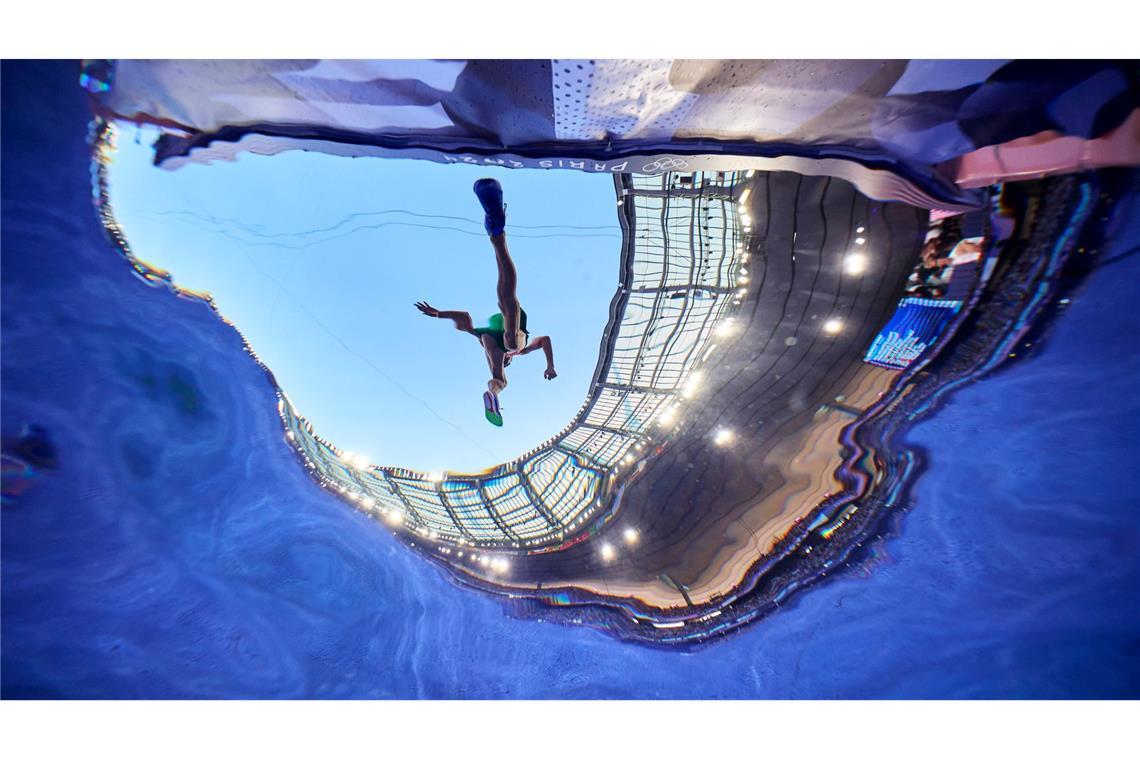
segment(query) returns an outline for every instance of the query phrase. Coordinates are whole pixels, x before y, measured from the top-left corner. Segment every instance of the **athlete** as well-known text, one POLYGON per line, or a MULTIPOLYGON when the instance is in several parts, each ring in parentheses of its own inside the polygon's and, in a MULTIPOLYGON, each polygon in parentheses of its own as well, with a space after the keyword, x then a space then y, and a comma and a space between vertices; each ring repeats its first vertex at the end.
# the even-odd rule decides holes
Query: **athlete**
POLYGON ((514 357, 527 354, 540 349, 544 352, 547 364, 544 376, 548 381, 557 377, 550 338, 545 335, 530 339, 527 327, 527 314, 521 307, 517 298, 517 274, 507 247, 505 233, 506 215, 501 184, 497 180, 485 178, 476 181, 473 189, 485 212, 485 227, 494 251, 498 270, 497 292, 499 312, 490 317, 485 327, 475 327, 470 314, 463 311, 441 311, 424 302, 416 302, 416 306, 425 316, 452 320, 458 330, 475 336, 483 348, 491 373, 491 378, 483 395, 485 417, 493 424, 501 427, 503 423, 498 396, 507 385, 505 369, 514 357))

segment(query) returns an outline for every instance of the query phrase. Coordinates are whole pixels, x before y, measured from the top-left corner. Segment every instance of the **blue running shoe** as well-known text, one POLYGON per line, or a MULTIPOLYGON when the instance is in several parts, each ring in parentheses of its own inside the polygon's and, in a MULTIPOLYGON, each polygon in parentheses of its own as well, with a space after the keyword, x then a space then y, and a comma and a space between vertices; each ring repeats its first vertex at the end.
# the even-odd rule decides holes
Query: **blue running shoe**
POLYGON ((503 197, 502 186, 496 179, 484 178, 476 181, 473 188, 485 212, 485 219, 484 226, 489 236, 495 236, 503 233, 505 229, 506 213, 503 197))

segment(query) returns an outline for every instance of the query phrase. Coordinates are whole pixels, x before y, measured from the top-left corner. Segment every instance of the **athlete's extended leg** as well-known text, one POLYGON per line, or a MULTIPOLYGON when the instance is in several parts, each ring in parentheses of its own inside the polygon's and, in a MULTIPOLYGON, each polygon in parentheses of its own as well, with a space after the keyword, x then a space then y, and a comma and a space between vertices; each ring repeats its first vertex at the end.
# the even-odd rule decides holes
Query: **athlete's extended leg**
POLYGON ((504 343, 509 351, 523 348, 519 343, 519 322, 521 317, 519 303, 517 297, 517 273, 506 244, 505 231, 505 207, 503 203, 502 188, 499 182, 493 179, 485 178, 477 181, 473 188, 485 212, 485 226, 495 253, 498 272, 497 296, 504 323, 504 343))

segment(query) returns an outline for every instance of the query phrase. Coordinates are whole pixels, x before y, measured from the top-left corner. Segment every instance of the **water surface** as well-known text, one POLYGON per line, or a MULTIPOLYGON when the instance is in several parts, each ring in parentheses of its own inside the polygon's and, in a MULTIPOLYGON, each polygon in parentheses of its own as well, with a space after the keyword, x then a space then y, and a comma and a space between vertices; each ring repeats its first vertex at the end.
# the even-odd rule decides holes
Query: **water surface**
POLYGON ((61 464, 2 514, 2 690, 5 697, 505 697, 518 698, 679 697, 1137 697, 1140 693, 1140 524, 1137 520, 1140 320, 1134 311, 1140 230, 1135 214, 1103 258, 1116 260, 1093 274, 1034 354, 953 395, 946 406, 911 432, 908 440, 927 449, 929 468, 913 490, 914 504, 872 564, 798 595, 787 607, 741 633, 692 653, 651 650, 588 630, 508 618, 495 601, 456 587, 371 520, 313 486, 283 441, 272 389, 231 331, 202 306, 141 283, 103 239, 90 204, 85 136, 87 111, 70 67, 39 62, 14 76, 6 65, 3 86, 3 432, 6 440, 25 419, 44 425, 55 438, 61 464))

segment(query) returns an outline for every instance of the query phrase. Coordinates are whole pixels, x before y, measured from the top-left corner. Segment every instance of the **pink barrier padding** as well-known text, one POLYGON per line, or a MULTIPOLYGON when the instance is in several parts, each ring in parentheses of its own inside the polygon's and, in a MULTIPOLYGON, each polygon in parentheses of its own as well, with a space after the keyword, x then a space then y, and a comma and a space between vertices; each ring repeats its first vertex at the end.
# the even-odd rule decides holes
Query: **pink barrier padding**
POLYGON ((995 146, 985 147, 966 154, 950 163, 951 173, 959 187, 966 189, 987 186, 1001 181, 1036 178, 1056 174, 1109 166, 1140 166, 1140 109, 1136 109, 1121 126, 1100 138, 1092 140, 1063 136, 1051 130, 995 146))

